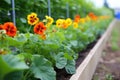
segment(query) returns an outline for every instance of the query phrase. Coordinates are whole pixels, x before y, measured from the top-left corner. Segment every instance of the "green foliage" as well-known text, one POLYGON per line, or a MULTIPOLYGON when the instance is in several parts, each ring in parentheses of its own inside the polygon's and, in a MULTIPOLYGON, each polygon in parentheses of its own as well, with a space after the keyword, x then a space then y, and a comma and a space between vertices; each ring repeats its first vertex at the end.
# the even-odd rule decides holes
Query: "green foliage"
POLYGON ((64 57, 64 53, 60 52, 62 53, 60 53, 55 56, 56 66, 58 69, 61 69, 65 67, 67 63, 67 59, 64 57))
POLYGON ((0 63, 6 66, 6 63, 12 67, 10 68, 8 66, 3 69, 1 68, 2 71, 1 72, 2 75, 0 76, 2 80, 3 80, 3 78, 7 79, 9 78, 5 76, 10 76, 11 74, 11 79, 15 80, 18 76, 20 80, 27 80, 31 79, 36 80, 36 79, 47 80, 55 80, 56 72, 55 74, 54 67, 58 69, 65 69, 68 74, 74 74, 75 72, 75 61, 78 57, 78 52, 83 50, 87 48, 87 45, 96 40, 97 36, 103 34, 104 31, 106 27, 110 20, 102 21, 104 20, 99 20, 95 22, 91 20, 90 22, 87 22, 83 24, 79 24, 78 28, 74 29, 72 25, 65 29, 55 27, 55 25, 51 25, 51 28, 46 31, 46 38, 47 39, 43 40, 40 35, 35 34, 31 33, 19 33, 14 37, 10 37, 3 33, 0 34, 0 42, 1 48, 0 46, 0 51, 5 53, 6 52, 10 54, 11 55, 4 55, 7 56, 7 57, 12 55, 14 57, 10 57, 6 59, 2 60, 2 56, 1 58, 1 62, 0 63), (13 63, 9 63, 10 59, 12 60, 10 61, 15 61, 16 65, 18 62, 19 64, 17 67, 21 67, 21 63, 19 63, 19 61, 23 61, 24 65, 28 66, 28 68, 26 71, 25 69, 19 70, 14 70, 12 71, 11 68, 14 68, 17 66, 13 66, 13 63), (84 30, 82 30, 81 31, 80 26, 82 26, 84 30), (55 28, 56 32, 52 32, 55 28), (16 57, 21 60, 16 60, 16 57), (9 70, 5 72, 4 74, 4 70, 9 70), (13 77, 14 75, 14 79, 13 77))
MULTIPOLYGON (((22 0, 15 0, 16 6, 15 11, 16 9, 16 15, 18 30, 17 35, 14 37, 10 37, 8 36, 4 33, 0 32, 0 64, 2 64, 0 70, 0 80, 9 80, 7 79, 16 80, 38 80, 36 79, 45 80, 55 80, 56 74, 54 68, 61 69, 65 69, 68 74, 74 74, 75 72, 75 61, 78 57, 78 52, 83 50, 87 48, 87 45, 96 40, 97 36, 103 34, 106 28, 105 26, 107 26, 110 20, 106 20, 89 21, 83 24, 78 24, 78 28, 74 29, 72 25, 65 29, 59 28, 57 28, 54 24, 49 27, 45 33, 46 38, 45 40, 41 38, 41 35, 33 34, 33 31, 27 32, 26 34, 26 31, 28 31, 29 26, 26 19, 28 14, 31 12, 35 12, 37 13, 40 20, 40 21, 45 18, 43 17, 48 14, 48 9, 47 11, 48 5, 47 0, 26 0, 28 1, 22 0), (83 30, 80 29, 80 27, 83 27, 83 30)), ((51 10, 52 16, 55 20, 58 18, 66 18, 66 3, 69 3, 70 14, 70 18, 74 18, 75 14, 80 14, 80 16, 85 16, 90 12, 97 12, 91 3, 86 2, 86 0, 75 0, 77 1, 69 0, 51 0, 51 10)), ((9 12, 11 12, 11 8, 9 8, 11 5, 10 0, 3 0, 1 1, 0 10, 0 14, 4 15, 5 16, 0 16, 0 23, 6 22, 7 21, 11 21, 11 20, 10 16, 6 15, 9 12)))
POLYGON ((12 76, 8 78, 11 79, 15 76, 18 78, 21 78, 21 72, 19 75, 19 72, 17 76, 17 74, 15 75, 14 75, 15 73, 29 68, 25 63, 25 62, 20 59, 19 57, 12 55, 8 55, 10 54, 6 55, 0 55, 0 63, 2 64, 0 70, 0 80, 4 80, 5 77, 5 80, 6 80, 8 76, 10 75, 12 76), (13 72, 14 74, 12 74, 13 72), (8 74, 9 74, 9 75, 8 75, 8 74))
POLYGON ((9 73, 6 75, 5 74, 4 80, 21 80, 23 76, 23 71, 16 71, 9 73))
MULTIPOLYGON (((89 12, 93 12, 98 15, 102 14, 104 15, 108 14, 109 15, 113 15, 111 10, 110 10, 106 8, 101 8, 99 9, 94 7, 92 2, 89 2, 85 0, 75 0, 77 1, 71 0, 51 0, 51 15, 55 20, 59 18, 64 18, 68 17, 66 15, 66 3, 70 4, 69 5, 69 12, 70 16, 69 17, 73 19, 76 14, 80 14, 81 17, 85 17, 89 12)), ((41 19, 40 20, 44 19, 44 16, 47 15, 48 15, 48 4, 47 0, 26 0, 28 1, 22 0, 15 0, 15 4, 16 18, 16 23, 18 27, 19 25, 18 29, 23 32, 26 32, 24 31, 28 28, 25 26, 29 26, 25 23, 27 23, 26 18, 27 20, 27 15, 32 12, 35 12, 40 15, 37 16, 41 19), (25 27, 24 29, 22 28, 25 27)), ((0 14, 3 16, 0 16, 0 23, 9 22, 7 21, 12 21, 12 8, 10 8, 11 6, 11 0, 3 0, 1 1, 0 10, 0 14), (7 6, 4 6, 5 5, 7 6)))
POLYGON ((33 56, 33 61, 31 65, 30 69, 32 72, 33 73, 34 73, 35 78, 38 78, 42 80, 55 80, 56 79, 55 74, 56 76, 56 73, 53 68, 50 62, 43 57, 43 56, 42 56, 37 55, 33 56))
POLYGON ((113 76, 110 74, 108 74, 105 76, 106 80, 113 80, 113 76))

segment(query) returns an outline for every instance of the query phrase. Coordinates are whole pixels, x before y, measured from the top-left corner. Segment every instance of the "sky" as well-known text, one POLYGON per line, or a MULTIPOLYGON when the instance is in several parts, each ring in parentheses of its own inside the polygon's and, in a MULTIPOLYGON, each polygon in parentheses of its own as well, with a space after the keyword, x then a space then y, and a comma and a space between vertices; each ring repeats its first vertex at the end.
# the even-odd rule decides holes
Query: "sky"
MULTIPOLYGON (((120 8, 120 0, 107 0, 108 3, 111 8, 120 8)), ((99 7, 103 6, 104 2, 104 0, 90 0, 90 1, 94 2, 94 4, 98 7, 99 7)), ((88 0, 88 1, 89 1, 89 0, 88 0)))

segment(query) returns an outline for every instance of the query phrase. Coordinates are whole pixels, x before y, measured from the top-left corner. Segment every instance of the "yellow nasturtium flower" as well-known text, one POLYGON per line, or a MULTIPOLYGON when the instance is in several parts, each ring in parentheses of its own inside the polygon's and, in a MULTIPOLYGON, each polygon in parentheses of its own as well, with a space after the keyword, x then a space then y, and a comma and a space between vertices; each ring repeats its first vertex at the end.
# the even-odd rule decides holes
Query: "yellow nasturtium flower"
POLYGON ((78 28, 78 23, 77 22, 73 22, 73 25, 74 29, 78 28))
POLYGON ((62 27, 64 29, 68 28, 69 25, 68 24, 67 20, 63 20, 62 27))
POLYGON ((72 20, 69 18, 67 18, 66 21, 69 27, 72 23, 72 20))
POLYGON ((81 18, 80 21, 80 23, 84 24, 85 22, 85 18, 81 18))
POLYGON ((56 21, 56 25, 57 27, 65 29, 68 28, 69 24, 70 26, 71 24, 72 23, 70 19, 65 19, 67 20, 63 19, 59 19, 56 21))
POLYGON ((99 19, 104 20, 104 19, 108 19, 110 17, 108 16, 99 16, 99 19))
POLYGON ((54 20, 53 18, 49 16, 45 16, 47 21, 47 24, 51 24, 55 21, 54 20))
POLYGON ((47 23, 45 26, 48 28, 49 28, 51 24, 47 23))
POLYGON ((43 21, 46 22, 46 27, 50 27, 50 26, 54 21, 54 19, 53 18, 49 16, 44 16, 47 18, 43 21))
POLYGON ((58 19, 56 22, 56 26, 60 28, 61 28, 63 23, 64 19, 58 19))
POLYGON ((91 20, 89 16, 86 16, 85 20, 86 18, 86 21, 90 21, 91 20))
POLYGON ((38 18, 36 13, 32 13, 27 16, 28 24, 33 25, 35 25, 39 20, 39 18, 38 18))

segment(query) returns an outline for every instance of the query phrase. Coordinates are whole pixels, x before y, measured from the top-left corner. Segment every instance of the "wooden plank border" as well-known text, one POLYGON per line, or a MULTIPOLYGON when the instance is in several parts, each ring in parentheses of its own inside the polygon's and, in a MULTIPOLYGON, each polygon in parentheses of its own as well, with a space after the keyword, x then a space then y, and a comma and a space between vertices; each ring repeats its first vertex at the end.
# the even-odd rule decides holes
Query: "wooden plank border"
POLYGON ((109 26, 106 31, 98 41, 91 51, 90 51, 88 55, 84 60, 79 66, 76 71, 76 73, 69 79, 72 80, 91 80, 94 73, 99 60, 101 56, 102 50, 103 50, 108 39, 110 38, 112 30, 114 26, 112 25, 114 25, 116 20, 113 20, 109 26))

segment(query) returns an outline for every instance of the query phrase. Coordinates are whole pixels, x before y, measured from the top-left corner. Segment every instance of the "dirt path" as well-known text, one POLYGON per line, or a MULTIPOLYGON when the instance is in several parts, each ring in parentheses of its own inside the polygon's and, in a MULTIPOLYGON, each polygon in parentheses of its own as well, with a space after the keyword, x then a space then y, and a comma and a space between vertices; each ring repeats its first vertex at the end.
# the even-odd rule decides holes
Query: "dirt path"
POLYGON ((116 21, 116 24, 113 26, 117 26, 115 27, 116 29, 115 28, 114 33, 112 33, 112 37, 111 38, 106 45, 105 50, 103 52, 102 56, 98 65, 94 74, 93 79, 94 80, 120 80, 120 21, 116 21), (114 44, 113 42, 114 39, 114 44), (115 40, 116 38, 116 42, 115 40))

